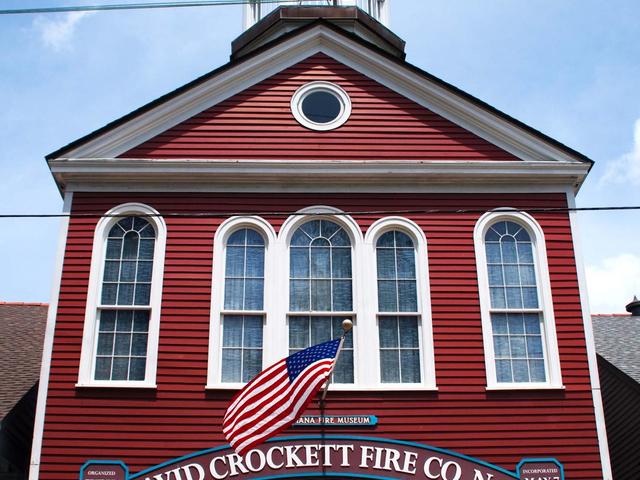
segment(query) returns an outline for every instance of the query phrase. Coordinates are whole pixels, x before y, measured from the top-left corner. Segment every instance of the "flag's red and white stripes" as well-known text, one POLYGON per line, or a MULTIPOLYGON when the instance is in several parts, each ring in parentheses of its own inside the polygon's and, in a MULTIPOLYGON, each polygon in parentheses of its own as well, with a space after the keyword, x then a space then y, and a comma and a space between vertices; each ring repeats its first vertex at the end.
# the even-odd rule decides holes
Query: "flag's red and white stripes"
POLYGON ((223 420, 223 431, 230 444, 238 454, 242 455, 258 444, 282 431, 296 421, 313 397, 320 389, 331 373, 335 358, 325 358, 310 364, 291 382, 287 370, 286 359, 279 362, 264 371, 250 382, 237 396, 228 409, 223 420))

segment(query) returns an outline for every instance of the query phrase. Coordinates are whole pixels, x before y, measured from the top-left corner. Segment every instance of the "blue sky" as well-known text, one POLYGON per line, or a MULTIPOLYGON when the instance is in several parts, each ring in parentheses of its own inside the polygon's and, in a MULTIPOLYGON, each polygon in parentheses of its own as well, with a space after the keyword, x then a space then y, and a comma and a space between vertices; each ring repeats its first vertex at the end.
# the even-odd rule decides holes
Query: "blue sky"
MULTIPOLYGON (((640 205, 640 2, 636 0, 605 2, 598 0, 391 0, 391 29, 407 41, 407 60, 596 160, 596 164, 578 196, 578 206, 640 205)), ((231 40, 241 33, 241 6, 135 11, 34 15, 0 16, 0 190, 3 200, 0 213, 58 213, 61 209, 61 198, 45 164, 44 155, 228 61, 231 40)), ((622 312, 634 294, 640 295, 640 211, 579 213, 581 239, 589 284, 590 302, 594 313, 622 312)), ((53 273, 59 220, 43 219, 0 219, 0 301, 48 301, 53 273)), ((98 1, 1 1, 0 8, 107 3, 98 1)))

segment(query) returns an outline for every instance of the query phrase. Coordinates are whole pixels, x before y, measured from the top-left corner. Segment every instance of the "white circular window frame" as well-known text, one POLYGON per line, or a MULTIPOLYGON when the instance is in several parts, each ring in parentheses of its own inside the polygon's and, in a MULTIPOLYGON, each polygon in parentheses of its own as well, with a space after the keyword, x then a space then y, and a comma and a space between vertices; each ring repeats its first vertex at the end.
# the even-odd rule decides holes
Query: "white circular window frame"
POLYGON ((335 129, 344 124, 348 119, 351 113, 351 102, 347 93, 339 85, 324 81, 314 81, 301 86, 293 95, 291 99, 291 111, 296 120, 302 125, 307 128, 318 131, 327 131, 335 129), (335 96, 339 101, 341 108, 337 117, 333 120, 329 122, 323 123, 314 122, 305 116, 302 110, 302 103, 307 96, 318 91, 322 91, 327 92, 335 96))

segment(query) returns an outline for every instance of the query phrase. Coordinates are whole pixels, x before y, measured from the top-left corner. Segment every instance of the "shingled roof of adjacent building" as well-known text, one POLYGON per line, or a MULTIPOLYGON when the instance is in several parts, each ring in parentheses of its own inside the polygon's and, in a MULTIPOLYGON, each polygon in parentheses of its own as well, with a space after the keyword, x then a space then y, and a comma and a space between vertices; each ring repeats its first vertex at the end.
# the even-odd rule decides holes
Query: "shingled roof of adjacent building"
POLYGON ((640 316, 617 314, 615 315, 593 315, 592 320, 597 353, 640 384, 640 316))
POLYGON ((4 418, 13 407, 39 379, 42 353, 48 308, 48 304, 38 303, 26 303, 0 302, 0 420, 4 418))

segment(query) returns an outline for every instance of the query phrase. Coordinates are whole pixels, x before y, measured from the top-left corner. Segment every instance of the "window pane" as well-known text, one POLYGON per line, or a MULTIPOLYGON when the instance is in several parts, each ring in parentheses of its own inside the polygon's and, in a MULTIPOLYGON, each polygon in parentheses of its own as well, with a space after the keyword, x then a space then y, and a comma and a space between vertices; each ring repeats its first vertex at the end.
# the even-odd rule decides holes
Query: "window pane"
POLYGON ((397 256, 398 278, 412 279, 416 279, 415 264, 415 254, 413 249, 397 249, 397 256))
POLYGON ((290 311, 310 311, 309 286, 309 280, 290 280, 290 311))
POLYGON ((345 350, 344 347, 336 364, 333 375, 333 382, 338 383, 354 383, 353 350, 345 350))
POLYGON ((96 365, 95 380, 110 380, 111 374, 111 364, 112 360, 110 357, 104 358, 99 356, 96 360, 96 365))
POLYGON ((529 366, 531 377, 531 382, 545 382, 546 378, 545 369, 543 360, 529 360, 529 366))
POLYGON ((152 269, 153 263, 149 261, 139 261, 137 269, 137 282, 151 282, 152 276, 152 269))
POLYGON ((332 340, 331 317, 311 317, 311 345, 322 343, 327 341, 332 340))
POLYGON ((225 273, 226 277, 244 277, 244 247, 240 246, 228 246, 226 252, 226 260, 225 273))
POLYGON ((496 360, 496 366, 497 382, 512 382, 511 362, 508 360, 496 360))
POLYGON ((131 342, 131 334, 127 333, 118 333, 115 335, 114 352, 115 355, 124 355, 128 356, 130 354, 131 342))
POLYGON ((311 278, 331 278, 330 248, 315 247, 310 248, 311 268, 311 278))
POLYGON ((138 255, 139 237, 138 232, 131 231, 126 233, 124 237, 123 250, 122 259, 137 259, 138 255))
POLYGON ((262 348, 262 341, 263 319, 259 316, 244 316, 244 340, 243 347, 262 348))
POLYGON ((129 380, 144 380, 145 378, 146 358, 132 358, 131 361, 129 375, 129 380))
POLYGON ((492 243, 486 242, 486 250, 487 262, 490 263, 500 264, 502 261, 500 250, 500 243, 492 243))
POLYGON ((113 261, 105 261, 105 268, 103 280, 113 282, 117 281, 119 276, 119 269, 120 265, 119 262, 113 261))
POLYGON ((384 383, 399 383, 400 379, 400 367, 398 350, 384 350, 380 352, 380 359, 381 381, 384 383))
POLYGON ((240 279, 227 279, 225 283, 225 309, 234 310, 241 310, 243 306, 244 282, 240 279))
POLYGON ((223 320, 223 335, 221 377, 223 382, 246 382, 250 380, 262 370, 263 321, 263 316, 244 316, 224 315, 223 320))
POLYGON ((504 285, 504 281, 503 277, 502 266, 498 265, 488 265, 489 279, 489 285, 494 286, 500 286, 504 285))
POLYGON ((390 231, 386 233, 382 235, 381 235, 376 244, 376 247, 391 247, 391 248, 395 247, 395 242, 394 231, 390 231))
POLYGON ((505 292, 504 288, 500 287, 491 287, 490 290, 491 303, 491 307, 496 308, 505 308, 506 306, 505 292))
POLYGON ((512 363, 513 368, 514 382, 529 382, 530 380, 528 369, 528 362, 525 360, 513 360, 512 363))
POLYGON ((246 275, 249 277, 258 277, 262 278, 264 275, 264 247, 247 247, 247 252, 246 256, 247 260, 246 265, 246 275))
POLYGON ((242 382, 248 382, 252 379, 259 374, 262 368, 262 349, 244 349, 243 352, 243 375, 242 382))
MULTIPOLYGON (((252 246, 257 246, 264 247, 265 243, 264 239, 261 234, 256 231, 252 229, 246 229, 246 244, 252 246)), ((264 249, 259 249, 262 250, 264 249)))
POLYGON ((495 313, 491 315, 492 321, 492 328, 494 334, 508 334, 508 326, 506 314, 499 313, 495 313))
POLYGON ((227 245, 242 245, 242 246, 246 244, 246 239, 247 229, 241 229, 237 231, 236 231, 230 235, 227 241, 227 245))
POLYGON ((333 248, 332 251, 333 278, 351 278, 352 273, 351 264, 351 250, 348 248, 333 248))
POLYGON ((290 267, 291 273, 291 278, 309 278, 309 249, 293 248, 292 246, 290 258, 291 263, 290 267))
POLYGON ((332 281, 333 289, 333 311, 351 311, 353 307, 352 306, 352 298, 351 281, 340 280, 332 281))
POLYGON ((150 301, 150 290, 151 284, 137 284, 135 290, 135 305, 149 305, 150 301))
POLYGON ((309 335, 309 317, 289 317, 289 349, 302 349, 310 346, 309 335))
POLYGON ((522 293, 524 298, 524 302, 523 304, 524 308, 538 308, 537 288, 523 288, 522 293))
POLYGON ((127 358, 116 357, 113 358, 112 375, 112 380, 128 380, 128 375, 129 359, 127 358))
POLYGON ((241 382, 241 363, 242 349, 222 349, 222 382, 241 382))
POLYGON ((397 298, 396 285, 396 281, 380 280, 378 282, 378 295, 379 311, 384 312, 394 312, 398 311, 397 298))
POLYGON ((259 279, 250 279, 245 281, 245 303, 243 309, 246 310, 263 310, 263 296, 264 284, 263 280, 259 279))
POLYGON ((331 282, 328 280, 311 280, 311 311, 331 311, 331 282))
POLYGON ((533 265, 521 265, 520 268, 521 284, 524 286, 535 286, 536 284, 535 274, 533 265))
POLYGON ((396 279, 396 271, 394 251, 393 249, 384 249, 378 248, 376 252, 377 256, 378 278, 381 279, 396 279))
POLYGON ((540 336, 529 336, 526 338, 528 357, 531 358, 542 358, 543 354, 542 341, 540 336))
POLYGON ((398 248, 409 248, 413 250, 414 246, 413 242, 410 237, 406 234, 402 232, 398 231, 394 231, 395 241, 395 246, 398 248))
POLYGON ((102 288, 102 292, 101 303, 104 305, 116 305, 117 288, 117 284, 109 283, 105 283, 102 288))
POLYGON ((417 317, 399 317, 400 330, 400 347, 405 348, 419 348, 418 329, 418 324, 417 317))
POLYGON ((112 259, 119 260, 121 257, 122 240, 110 238, 107 240, 106 259, 112 259))
POLYGON ((526 349, 525 338, 522 336, 511 336, 510 339, 511 354, 512 358, 526 358, 526 349))
POLYGON ((110 333, 99 333, 98 340, 97 351, 97 355, 107 355, 111 356, 113 353, 113 345, 114 335, 110 333))
POLYGON ((520 261, 524 263, 533 263, 534 259, 533 260, 532 245, 529 243, 518 243, 518 252, 520 261))
POLYGON ((132 345, 131 354, 134 356, 146 356, 147 348, 147 334, 135 333, 137 334, 133 334, 132 341, 132 345))
POLYGON ((240 347, 242 344, 243 333, 242 332, 243 325, 242 324, 242 317, 226 316, 224 317, 223 334, 223 347, 240 347))
POLYGON ((507 315, 508 321, 509 335, 519 335, 524 333, 524 322, 522 314, 515 313, 507 315))
POLYGON ((398 281, 399 305, 399 311, 404 312, 416 312, 417 310, 416 281, 398 281))
POLYGON ((127 333, 132 331, 132 327, 134 312, 130 310, 120 310, 116 312, 116 331, 119 332, 127 332, 127 333))
POLYGON ((506 265, 503 267, 504 271, 505 281, 505 285, 511 285, 520 286, 520 278, 519 274, 518 267, 514 265, 506 265))
POLYGON ((401 383, 420 383, 420 361, 419 350, 415 349, 400 351, 401 371, 401 383))
POLYGON ((517 256, 515 242, 513 238, 514 237, 506 236, 502 238, 501 247, 503 262, 508 263, 517 263, 517 256))
POLYGON ((153 239, 142 239, 140 242, 139 258, 143 260, 152 260, 153 258, 154 243, 155 243, 153 239))
POLYGON ((505 289, 507 298, 507 308, 515 309, 519 309, 523 307, 522 298, 522 292, 520 288, 514 287, 508 287, 505 289))
POLYGON ((398 348, 398 317, 381 317, 379 320, 379 342, 381 348, 398 348))
POLYGON ((494 353, 497 358, 510 358, 509 337, 505 335, 494 335, 494 353))
POLYGON ((524 314, 525 329, 527 334, 541 334, 540 323, 540 318, 538 314, 524 314))

